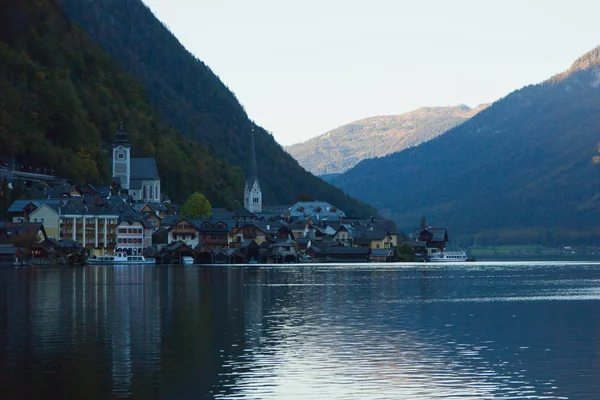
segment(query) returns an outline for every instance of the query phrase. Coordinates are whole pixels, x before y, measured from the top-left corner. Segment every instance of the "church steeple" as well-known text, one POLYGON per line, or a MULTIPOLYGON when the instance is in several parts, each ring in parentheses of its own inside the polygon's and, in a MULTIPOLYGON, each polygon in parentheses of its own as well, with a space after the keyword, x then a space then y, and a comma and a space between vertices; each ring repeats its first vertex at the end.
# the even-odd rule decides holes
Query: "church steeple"
POLYGON ((122 119, 119 124, 119 127, 115 135, 115 138, 113 142, 113 147, 118 147, 119 145, 126 146, 131 146, 131 142, 129 138, 128 134, 125 129, 123 123, 122 119))
POLYGON ((250 164, 246 176, 246 181, 244 195, 244 205, 246 209, 253 213, 262 212, 262 193, 258 177, 256 160, 256 156, 254 132, 254 127, 252 127, 250 145, 250 164))
POLYGON ((112 173, 113 179, 120 181, 121 189, 128 190, 130 185, 131 171, 131 142, 121 120, 113 142, 112 173))

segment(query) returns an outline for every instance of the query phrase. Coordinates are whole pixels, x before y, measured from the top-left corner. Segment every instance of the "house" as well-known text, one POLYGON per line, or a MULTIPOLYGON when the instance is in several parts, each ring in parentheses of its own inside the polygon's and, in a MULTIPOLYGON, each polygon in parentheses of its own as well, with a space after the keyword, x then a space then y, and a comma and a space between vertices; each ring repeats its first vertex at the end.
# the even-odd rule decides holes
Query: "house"
POLYGON ((236 221, 232 220, 221 220, 205 219, 200 222, 199 227, 200 242, 210 248, 225 248, 229 247, 229 234, 235 226, 236 221))
POLYGON ((212 264, 227 264, 229 261, 228 254, 228 250, 226 249, 221 249, 213 248, 212 251, 212 264))
POLYGON ((18 263, 19 258, 23 255, 23 249, 16 247, 12 244, 0 244, 0 263, 14 263, 14 264, 18 263))
POLYGON ((305 258, 310 259, 314 262, 324 262, 326 258, 326 255, 324 250, 323 250, 319 247, 315 245, 310 245, 312 246, 308 246, 306 251, 305 252, 305 258))
POLYGON ((156 215, 160 219, 164 218, 167 214, 168 210, 166 206, 161 203, 144 202, 142 203, 135 203, 132 207, 137 213, 141 213, 145 214, 150 213, 156 215))
POLYGON ((50 205, 58 205, 62 199, 40 199, 38 200, 18 200, 14 201, 8 209, 7 212, 13 222, 27 222, 29 218, 29 215, 40 207, 45 204, 50 205))
POLYGON ((229 242, 230 246, 239 247, 246 241, 251 240, 255 242, 259 245, 265 241, 267 237, 267 234, 255 224, 247 223, 238 227, 234 227, 230 233, 230 237, 229 242))
POLYGON ((376 249, 371 249, 370 260, 374 262, 387 262, 387 263, 396 261, 396 253, 395 248, 378 248, 376 249))
POLYGON ((58 240, 60 239, 60 229, 59 222, 60 216, 57 210, 57 206, 51 206, 47 204, 43 204, 31 213, 28 218, 29 222, 35 223, 39 223, 43 224, 47 235, 50 238, 58 240))
POLYGON ((183 219, 167 229, 168 235, 168 243, 170 244, 174 242, 180 242, 184 243, 192 249, 196 247, 200 242, 200 232, 199 228, 197 224, 201 223, 201 220, 189 220, 183 219))
POLYGON ((178 242, 176 243, 172 243, 165 247, 160 251, 159 256, 156 260, 161 260, 161 263, 166 264, 182 264, 183 257, 192 257, 195 261, 197 253, 191 247, 184 243, 178 242))
POLYGON ((352 247, 353 245, 354 239, 350 226, 346 225, 341 225, 334 235, 333 240, 336 242, 342 243, 345 246, 352 247))
POLYGON ((115 251, 120 251, 129 254, 141 254, 144 249, 152 245, 152 225, 146 221, 142 220, 122 219, 117 227, 117 235, 115 251))
POLYGON ((143 219, 149 223, 152 227, 153 231, 155 231, 159 229, 161 225, 161 218, 155 214, 153 213, 142 213, 143 219))
POLYGON ((26 247, 28 248, 35 243, 42 242, 48 238, 42 223, 30 223, 26 222, 24 223, 0 223, 0 243, 8 244, 11 243, 21 247, 26 247))
POLYGON ((432 249, 436 249, 436 251, 442 251, 446 248, 446 244, 448 241, 448 234, 446 228, 436 228, 429 227, 425 228, 419 228, 414 230, 412 237, 415 242, 426 242, 427 254, 431 253, 432 249))
POLYGON ((298 261, 298 255, 293 244, 290 242, 281 242, 275 244, 271 246, 273 261, 275 263, 293 263, 298 261))

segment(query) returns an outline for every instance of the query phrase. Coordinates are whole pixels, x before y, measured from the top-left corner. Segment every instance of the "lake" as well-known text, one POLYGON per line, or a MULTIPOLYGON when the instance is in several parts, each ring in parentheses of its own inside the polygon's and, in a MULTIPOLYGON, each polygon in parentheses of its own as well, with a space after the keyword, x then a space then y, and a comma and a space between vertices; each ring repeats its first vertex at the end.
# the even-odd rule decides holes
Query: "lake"
POLYGON ((0 400, 61 398, 66 399, 306 399, 593 399, 600 393, 600 263, 531 262, 492 262, 457 265, 401 264, 221 267, 114 266, 0 268, 0 400))

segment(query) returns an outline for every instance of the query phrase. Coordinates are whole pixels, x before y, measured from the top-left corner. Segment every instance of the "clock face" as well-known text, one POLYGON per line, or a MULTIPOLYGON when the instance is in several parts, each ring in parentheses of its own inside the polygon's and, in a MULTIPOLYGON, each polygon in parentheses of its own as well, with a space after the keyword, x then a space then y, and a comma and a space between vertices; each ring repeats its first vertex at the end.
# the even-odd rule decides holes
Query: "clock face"
POLYGON ((118 146, 118 150, 122 151, 123 150, 123 146, 119 145, 121 146, 118 146))
POLYGON ((255 186, 252 191, 254 192, 252 193, 257 193, 258 191, 258 190, 255 186))

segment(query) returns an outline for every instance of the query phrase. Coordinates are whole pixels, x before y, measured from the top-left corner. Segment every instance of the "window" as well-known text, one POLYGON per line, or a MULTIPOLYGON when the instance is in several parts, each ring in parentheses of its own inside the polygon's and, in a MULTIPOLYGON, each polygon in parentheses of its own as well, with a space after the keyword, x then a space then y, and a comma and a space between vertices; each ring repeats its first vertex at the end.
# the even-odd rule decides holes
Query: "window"
POLYGON ((125 158, 123 153, 118 153, 118 157, 116 157, 120 160, 123 160, 125 158))

